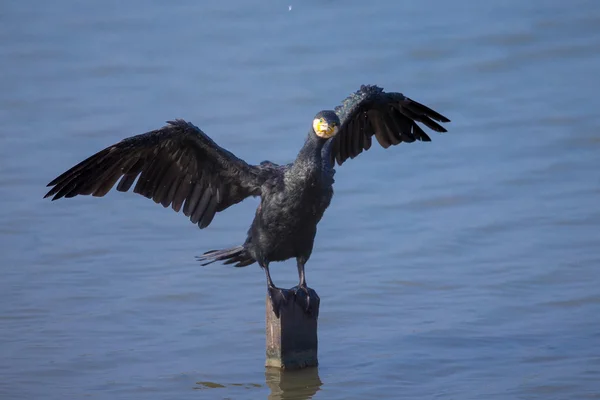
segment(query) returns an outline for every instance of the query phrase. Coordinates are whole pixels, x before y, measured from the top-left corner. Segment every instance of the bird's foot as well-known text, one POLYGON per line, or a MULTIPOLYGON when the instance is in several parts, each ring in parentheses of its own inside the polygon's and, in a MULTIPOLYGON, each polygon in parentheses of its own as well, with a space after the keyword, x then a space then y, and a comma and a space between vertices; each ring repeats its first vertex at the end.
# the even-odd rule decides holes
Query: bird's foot
POLYGON ((280 311, 282 306, 287 303, 287 298, 286 294, 287 290, 275 287, 276 286, 268 286, 268 293, 272 303, 273 311, 278 319, 280 315, 280 311))
POLYGON ((294 294, 296 303, 309 315, 315 318, 318 318, 320 299, 315 290, 304 285, 300 285, 291 289, 292 293, 294 294))

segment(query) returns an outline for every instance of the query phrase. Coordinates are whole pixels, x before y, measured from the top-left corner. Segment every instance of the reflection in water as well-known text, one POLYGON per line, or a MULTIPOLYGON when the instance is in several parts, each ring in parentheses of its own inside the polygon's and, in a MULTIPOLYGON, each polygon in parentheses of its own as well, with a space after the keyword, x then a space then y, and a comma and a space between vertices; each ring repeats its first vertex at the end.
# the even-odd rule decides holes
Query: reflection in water
POLYGON ((215 382, 207 381, 198 381, 194 387, 192 387, 196 390, 211 389, 221 389, 231 387, 239 387, 247 389, 260 388, 263 386, 261 384, 251 383, 231 383, 223 384, 215 382))
MULTIPOLYGON (((310 399, 320 390, 322 383, 318 374, 318 368, 306 368, 301 370, 287 371, 281 370, 277 368, 265 368, 265 376, 266 386, 270 388, 269 400, 281 400, 286 399, 303 400, 310 399)), ((198 381, 194 387, 196 390, 219 389, 229 389, 229 394, 234 388, 251 389, 258 389, 263 387, 263 384, 251 383, 221 383, 209 381, 198 381)))
POLYGON ((274 368, 266 368, 265 373, 265 379, 267 384, 271 391, 268 397, 269 400, 297 399, 298 400, 310 399, 321 389, 322 383, 318 374, 318 367, 291 371, 287 371, 274 368))

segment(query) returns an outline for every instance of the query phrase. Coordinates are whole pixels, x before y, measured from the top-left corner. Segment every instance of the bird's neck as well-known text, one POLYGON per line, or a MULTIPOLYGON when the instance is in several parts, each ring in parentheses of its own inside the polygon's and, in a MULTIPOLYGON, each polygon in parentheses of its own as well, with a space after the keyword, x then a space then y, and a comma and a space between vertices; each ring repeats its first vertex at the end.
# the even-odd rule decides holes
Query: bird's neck
POLYGON ((312 162, 320 166, 321 162, 321 155, 322 149, 327 140, 322 138, 318 136, 311 130, 308 135, 308 136, 295 161, 294 164, 304 163, 308 162, 312 162))
POLYGON ((319 137, 312 132, 310 132, 306 141, 299 153, 291 168, 286 173, 285 179, 286 187, 291 191, 295 193, 301 193, 316 187, 316 183, 321 177, 322 160, 321 151, 326 140, 319 137))

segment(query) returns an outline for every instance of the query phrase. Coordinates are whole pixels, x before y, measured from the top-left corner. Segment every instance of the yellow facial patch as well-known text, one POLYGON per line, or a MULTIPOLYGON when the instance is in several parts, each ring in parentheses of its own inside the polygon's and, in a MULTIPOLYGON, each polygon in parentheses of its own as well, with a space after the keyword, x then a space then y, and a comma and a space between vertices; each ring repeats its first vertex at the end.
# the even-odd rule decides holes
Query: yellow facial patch
POLYGON ((334 125, 330 125, 322 118, 316 118, 313 122, 313 130, 318 136, 326 139, 331 137, 335 135, 338 130, 338 126, 334 125))

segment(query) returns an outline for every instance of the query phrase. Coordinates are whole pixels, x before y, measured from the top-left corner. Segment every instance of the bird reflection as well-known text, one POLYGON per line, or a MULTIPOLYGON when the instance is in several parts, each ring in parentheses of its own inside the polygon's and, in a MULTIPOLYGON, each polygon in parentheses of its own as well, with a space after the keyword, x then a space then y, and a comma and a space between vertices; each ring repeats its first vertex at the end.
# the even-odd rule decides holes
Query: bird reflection
POLYGON ((265 380, 271 392, 268 397, 269 400, 300 400, 311 399, 320 389, 323 384, 318 374, 318 367, 291 371, 287 371, 274 368, 267 368, 265 372, 265 380))

